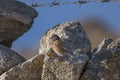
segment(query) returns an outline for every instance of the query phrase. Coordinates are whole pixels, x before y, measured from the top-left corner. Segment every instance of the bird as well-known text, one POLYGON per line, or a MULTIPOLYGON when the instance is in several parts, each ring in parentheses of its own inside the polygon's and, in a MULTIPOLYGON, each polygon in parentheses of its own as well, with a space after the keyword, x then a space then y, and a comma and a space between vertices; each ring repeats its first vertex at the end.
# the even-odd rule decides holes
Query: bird
POLYGON ((55 58, 57 56, 51 47, 46 54, 47 56, 51 58, 55 58))
POLYGON ((57 55, 61 57, 62 56, 67 55, 65 54, 69 53, 69 51, 65 44, 57 34, 52 34, 51 38, 50 36, 51 42, 51 46, 53 50, 57 55))

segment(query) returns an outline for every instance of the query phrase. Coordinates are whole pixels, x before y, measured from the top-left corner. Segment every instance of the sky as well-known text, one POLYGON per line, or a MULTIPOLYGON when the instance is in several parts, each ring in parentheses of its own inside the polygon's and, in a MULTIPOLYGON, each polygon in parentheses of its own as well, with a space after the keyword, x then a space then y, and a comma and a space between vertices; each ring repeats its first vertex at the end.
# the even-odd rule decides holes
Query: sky
MULTIPOLYGON (((17 52, 21 54, 24 50, 33 51, 33 55, 36 49, 38 49, 39 45, 40 38, 42 37, 47 30, 53 27, 58 24, 68 21, 70 21, 74 20, 79 19, 81 20, 91 16, 98 16, 102 18, 111 25, 110 29, 115 32, 119 32, 120 30, 120 3, 116 2, 104 3, 96 2, 98 3, 92 2, 89 3, 81 5, 81 7, 78 5, 63 5, 52 7, 39 7, 35 8, 39 14, 37 17, 38 18, 35 18, 32 28, 22 36, 15 41, 13 42, 12 49, 17 52)), ((33 0, 35 4, 36 3, 44 3, 52 1, 53 0, 33 0)), ((30 5, 32 1, 30 0, 19 0, 21 1, 29 5, 30 5)), ((77 1, 75 0, 57 0, 60 1, 77 1)))

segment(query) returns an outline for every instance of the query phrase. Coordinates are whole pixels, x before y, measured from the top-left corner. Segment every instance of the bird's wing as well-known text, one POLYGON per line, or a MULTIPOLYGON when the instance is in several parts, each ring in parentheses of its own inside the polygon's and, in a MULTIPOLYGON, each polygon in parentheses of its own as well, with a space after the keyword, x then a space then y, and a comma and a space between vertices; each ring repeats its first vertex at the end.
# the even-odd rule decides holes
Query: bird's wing
POLYGON ((56 44, 56 46, 58 46, 63 49, 68 51, 68 49, 63 41, 60 40, 59 42, 57 39, 56 44))

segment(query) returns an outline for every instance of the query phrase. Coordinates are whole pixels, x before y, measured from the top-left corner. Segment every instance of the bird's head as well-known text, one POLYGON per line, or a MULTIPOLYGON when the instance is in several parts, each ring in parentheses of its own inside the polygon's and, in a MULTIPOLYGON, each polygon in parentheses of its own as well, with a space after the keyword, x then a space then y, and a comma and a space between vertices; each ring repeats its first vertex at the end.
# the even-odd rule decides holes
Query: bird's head
POLYGON ((60 40, 60 37, 56 34, 51 34, 53 35, 49 38, 53 41, 60 40))

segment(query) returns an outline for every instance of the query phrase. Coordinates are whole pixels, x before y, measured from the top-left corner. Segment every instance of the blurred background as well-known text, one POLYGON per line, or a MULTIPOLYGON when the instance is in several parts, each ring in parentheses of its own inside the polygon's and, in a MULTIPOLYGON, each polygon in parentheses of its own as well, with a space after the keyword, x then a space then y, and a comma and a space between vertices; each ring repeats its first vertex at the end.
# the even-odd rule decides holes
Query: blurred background
MULTIPOLYGON (((98 46, 99 43, 105 38, 111 38, 115 39, 120 36, 120 9, 119 11, 120 6, 120 2, 111 2, 107 3, 95 2, 91 2, 84 4, 80 5, 76 4, 62 5, 50 7, 51 6, 38 7, 34 7, 37 11, 39 14, 35 20, 33 25, 31 29, 18 39, 12 44, 12 49, 17 52, 23 56, 28 59, 32 57, 37 54, 38 54, 39 42, 41 38, 47 30, 55 26, 56 25, 67 21, 78 20, 80 21, 89 37, 92 44, 92 47, 93 49, 98 46)), ((22 2, 29 5, 36 4, 45 4, 55 0, 20 0, 22 2)), ((76 0, 56 0, 57 1, 65 2, 69 1, 78 1, 76 0)))

